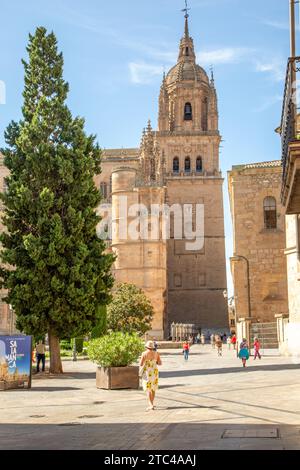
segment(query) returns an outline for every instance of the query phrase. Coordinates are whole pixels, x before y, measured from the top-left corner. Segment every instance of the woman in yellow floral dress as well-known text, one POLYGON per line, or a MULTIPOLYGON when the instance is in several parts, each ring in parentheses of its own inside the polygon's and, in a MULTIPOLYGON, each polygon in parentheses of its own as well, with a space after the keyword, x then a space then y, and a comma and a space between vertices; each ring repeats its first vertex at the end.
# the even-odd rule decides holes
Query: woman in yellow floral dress
POLYGON ((155 346, 153 341, 148 341, 146 345, 146 351, 142 354, 140 362, 140 366, 143 388, 143 390, 147 392, 149 407, 148 405, 147 411, 154 410, 154 405, 155 393, 158 388, 158 380, 159 376, 158 369, 158 365, 162 364, 160 356, 154 349, 155 346))

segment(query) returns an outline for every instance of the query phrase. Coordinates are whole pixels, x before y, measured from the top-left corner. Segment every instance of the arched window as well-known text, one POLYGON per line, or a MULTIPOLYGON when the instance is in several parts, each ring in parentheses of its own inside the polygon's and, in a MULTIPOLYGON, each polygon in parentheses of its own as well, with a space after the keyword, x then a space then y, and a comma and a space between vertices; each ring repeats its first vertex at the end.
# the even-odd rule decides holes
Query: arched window
POLYGON ((199 155, 199 157, 197 157, 196 164, 196 171, 197 173, 201 173, 203 169, 202 163, 202 159, 199 155))
POLYGON ((177 157, 176 156, 173 160, 173 173, 179 173, 179 158, 177 157))
POLYGON ((189 49, 187 46, 185 49, 185 55, 188 56, 189 56, 189 49))
POLYGON ((186 157, 185 160, 185 173, 190 173, 191 169, 191 164, 190 157, 186 157))
POLYGON ((273 197, 266 197, 264 200, 264 221, 265 229, 276 229, 277 227, 277 216, 276 203, 276 199, 273 197))
POLYGON ((101 182, 100 185, 100 191, 102 195, 102 196, 105 200, 107 197, 107 183, 103 182, 101 182))
POLYGON ((184 111, 184 120, 192 120, 192 107, 191 102, 190 104, 189 102, 185 104, 184 111))

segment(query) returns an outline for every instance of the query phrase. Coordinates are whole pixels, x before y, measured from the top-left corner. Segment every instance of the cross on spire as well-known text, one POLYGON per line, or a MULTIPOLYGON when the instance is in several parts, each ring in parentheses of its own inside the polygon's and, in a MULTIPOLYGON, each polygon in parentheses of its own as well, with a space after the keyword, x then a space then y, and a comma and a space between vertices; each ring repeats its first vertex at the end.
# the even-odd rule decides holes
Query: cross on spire
POLYGON ((183 11, 181 12, 185 12, 185 18, 188 18, 189 16, 188 11, 192 9, 190 8, 188 8, 187 0, 185 0, 185 8, 181 10, 183 11))
POLYGON ((192 8, 188 8, 188 5, 187 0, 185 0, 185 8, 180 11, 185 12, 185 16, 184 14, 185 20, 185 38, 189 38, 189 33, 188 20, 189 16, 188 11, 192 8))

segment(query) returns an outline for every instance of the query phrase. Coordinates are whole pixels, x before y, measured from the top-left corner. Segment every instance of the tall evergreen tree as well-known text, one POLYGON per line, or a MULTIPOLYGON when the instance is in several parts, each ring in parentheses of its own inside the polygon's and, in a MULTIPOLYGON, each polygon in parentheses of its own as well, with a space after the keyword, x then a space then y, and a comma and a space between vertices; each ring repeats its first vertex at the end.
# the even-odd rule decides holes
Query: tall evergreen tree
POLYGON ((93 176, 100 172, 101 152, 93 136, 86 136, 84 129, 84 119, 73 118, 65 102, 69 88, 63 77, 63 55, 57 51, 57 40, 52 31, 49 35, 44 27, 38 27, 34 35, 29 35, 28 53, 29 62, 23 61, 25 72, 24 104, 22 108, 23 119, 19 122, 11 122, 5 133, 7 148, 3 149, 4 162, 11 174, 6 179, 7 191, 1 195, 5 208, 3 220, 7 230, 1 235, 2 249, 1 255, 3 266, 0 272, 2 287, 8 289, 7 302, 12 305, 17 317, 17 328, 27 334, 39 335, 48 333, 50 348, 50 372, 62 373, 59 345, 59 338, 79 336, 91 330, 99 320, 99 311, 110 299, 110 290, 113 280, 110 270, 114 256, 104 253, 105 243, 96 236, 96 226, 100 220, 95 211, 101 199, 100 193, 94 185, 93 176))

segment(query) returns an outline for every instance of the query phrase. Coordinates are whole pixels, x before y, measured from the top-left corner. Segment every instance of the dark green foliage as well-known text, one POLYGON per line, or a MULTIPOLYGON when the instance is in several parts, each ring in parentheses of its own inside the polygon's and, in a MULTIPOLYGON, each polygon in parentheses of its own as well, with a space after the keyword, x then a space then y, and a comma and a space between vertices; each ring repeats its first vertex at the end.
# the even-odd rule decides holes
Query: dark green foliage
POLYGON ((63 350, 71 350, 72 348, 71 342, 72 341, 68 340, 65 339, 60 341, 60 348, 63 350))
POLYGON ((104 253, 105 245, 96 235, 96 226, 99 220, 95 210, 100 201, 100 193, 94 185, 93 176, 100 172, 101 151, 95 143, 95 137, 85 135, 84 120, 78 117, 74 119, 65 103, 69 86, 63 79, 63 56, 57 52, 57 43, 54 33, 48 34, 44 28, 38 27, 34 36, 30 35, 28 48, 29 62, 23 61, 25 72, 24 104, 22 110, 23 116, 21 122, 11 122, 5 133, 7 148, 2 150, 5 164, 11 173, 6 179, 7 191, 1 197, 6 208, 3 220, 8 230, 1 235, 2 250, 1 254, 2 262, 11 268, 1 268, 2 287, 9 289, 6 301, 12 305, 17 315, 17 328, 27 334, 44 334, 48 331, 59 338, 79 336, 91 331, 98 321, 99 306, 104 305, 110 300, 110 289, 114 283, 110 272, 113 256, 104 253))
POLYGON ((98 338, 104 335, 107 331, 107 317, 106 306, 101 306, 99 309, 97 317, 97 321, 96 326, 92 329, 91 334, 91 339, 98 338))
POLYGON ((151 323, 154 312, 151 302, 147 297, 142 289, 133 284, 124 283, 119 285, 114 293, 112 302, 107 306, 107 325, 109 330, 116 331, 120 331, 130 333, 136 332, 140 334, 144 334, 151 329, 151 323))
MULTIPOLYGON (((76 351, 77 353, 81 353, 83 350, 83 346, 84 338, 82 337, 78 337, 80 338, 76 338, 76 351)), ((74 339, 75 338, 71 339, 71 349, 73 349, 74 345, 74 339)))

